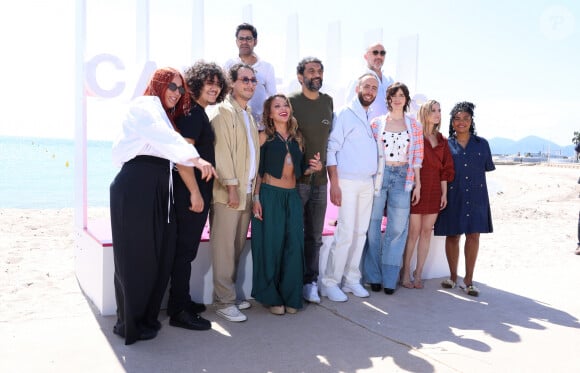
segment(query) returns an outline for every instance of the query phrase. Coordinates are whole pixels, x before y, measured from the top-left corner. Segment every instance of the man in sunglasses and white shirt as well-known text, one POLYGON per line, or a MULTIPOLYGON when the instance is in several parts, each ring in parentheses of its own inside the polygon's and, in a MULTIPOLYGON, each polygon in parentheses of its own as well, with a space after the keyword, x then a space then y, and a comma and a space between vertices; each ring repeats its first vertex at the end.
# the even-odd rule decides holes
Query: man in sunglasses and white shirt
POLYGON ((249 65, 253 68, 256 74, 257 82, 255 92, 252 98, 249 102, 253 116, 260 129, 262 129, 262 120, 263 104, 266 99, 277 92, 274 69, 271 64, 261 59, 253 52, 258 42, 258 37, 256 28, 252 25, 247 23, 243 23, 238 26, 236 30, 236 44, 239 50, 238 57, 226 61, 224 68, 227 72, 234 64, 241 63, 249 65))
MULTIPOLYGON (((388 75, 386 75, 382 69, 386 55, 386 51, 384 47, 381 43, 372 43, 366 50, 364 56, 366 63, 367 70, 365 73, 369 72, 377 78, 379 85, 379 87, 376 98, 370 107, 368 115, 370 120, 373 118, 383 115, 387 113, 386 96, 386 90, 394 81, 392 77, 388 75)), ((347 90, 346 103, 350 102, 355 97, 355 89, 358 79, 354 79, 350 84, 347 90)))

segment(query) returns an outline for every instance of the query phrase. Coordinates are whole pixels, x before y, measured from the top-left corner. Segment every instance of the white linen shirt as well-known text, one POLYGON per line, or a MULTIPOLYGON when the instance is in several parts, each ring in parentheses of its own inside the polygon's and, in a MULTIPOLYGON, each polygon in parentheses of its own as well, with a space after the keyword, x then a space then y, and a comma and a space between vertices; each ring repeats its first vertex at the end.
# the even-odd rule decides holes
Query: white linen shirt
MULTIPOLYGON (((250 121, 250 118, 247 111, 243 111, 244 118, 247 138, 249 149, 249 154, 256 154, 256 149, 252 140, 252 125, 250 121)), ((255 157, 249 157, 249 167, 248 180, 248 184, 246 192, 249 194, 252 193, 253 180, 254 180, 256 173, 256 161, 255 157)))
MULTIPOLYGON (((260 59, 257 55, 255 55, 257 62, 251 66, 255 71, 256 78, 258 81, 254 94, 248 103, 251 109, 252 115, 260 128, 261 126, 264 100, 273 95, 277 92, 275 75, 273 66, 269 63, 260 59)), ((238 63, 243 63, 240 57, 235 57, 237 58, 229 59, 224 65, 227 74, 232 66, 238 63)))
POLYGON ((121 132, 113 144, 112 155, 113 163, 118 167, 139 155, 148 155, 170 160, 171 162, 193 167, 192 159, 200 157, 194 146, 186 142, 180 134, 175 131, 163 108, 158 96, 140 96, 131 101, 129 108, 122 122, 121 132))

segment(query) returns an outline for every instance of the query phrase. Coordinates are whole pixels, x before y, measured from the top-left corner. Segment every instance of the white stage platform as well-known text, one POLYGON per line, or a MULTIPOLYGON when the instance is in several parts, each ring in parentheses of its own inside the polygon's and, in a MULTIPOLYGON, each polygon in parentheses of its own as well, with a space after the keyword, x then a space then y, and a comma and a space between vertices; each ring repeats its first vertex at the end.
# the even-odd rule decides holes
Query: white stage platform
MULTIPOLYGON (((82 289, 103 315, 111 315, 115 313, 116 309, 113 280, 114 273, 113 252, 113 244, 111 240, 110 225, 109 220, 98 220, 89 222, 88 229, 76 232, 75 248, 76 252, 76 275, 82 289)), ((213 291, 210 247, 207 231, 203 233, 206 239, 200 244, 197 257, 192 264, 192 272, 190 285, 192 298, 197 302, 212 304, 212 291, 213 291)), ((444 237, 432 237, 431 246, 424 270, 423 278, 427 279, 444 277, 449 273, 444 251, 444 237)), ((250 298, 252 285, 252 262, 250 246, 250 242, 248 238, 240 263, 237 279, 238 297, 243 298, 250 298)), ((326 225, 320 256, 320 268, 325 268, 329 248, 333 238, 334 227, 326 225)), ((335 220, 336 208, 329 208, 327 215, 327 221, 335 220)))

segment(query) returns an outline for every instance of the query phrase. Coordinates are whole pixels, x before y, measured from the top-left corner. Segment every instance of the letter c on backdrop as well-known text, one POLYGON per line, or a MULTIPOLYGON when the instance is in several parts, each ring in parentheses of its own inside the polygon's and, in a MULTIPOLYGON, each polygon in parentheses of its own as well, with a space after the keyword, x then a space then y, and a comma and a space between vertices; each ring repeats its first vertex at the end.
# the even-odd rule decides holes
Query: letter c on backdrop
POLYGON ((103 63, 108 63, 113 65, 118 70, 124 70, 125 67, 122 61, 116 56, 109 54, 99 54, 90 59, 86 64, 86 77, 85 75, 86 83, 87 95, 92 96, 96 96, 106 98, 112 98, 121 95, 125 88, 125 82, 116 82, 111 89, 103 89, 98 83, 96 75, 98 66, 103 63))

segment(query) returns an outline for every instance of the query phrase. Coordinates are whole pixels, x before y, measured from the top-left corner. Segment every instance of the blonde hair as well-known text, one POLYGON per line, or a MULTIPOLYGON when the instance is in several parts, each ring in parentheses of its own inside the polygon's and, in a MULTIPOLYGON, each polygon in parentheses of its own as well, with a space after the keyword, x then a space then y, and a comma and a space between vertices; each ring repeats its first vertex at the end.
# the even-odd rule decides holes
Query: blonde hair
MULTIPOLYGON (((425 129, 427 124, 429 115, 432 109, 435 104, 440 105, 439 101, 433 100, 429 100, 420 106, 418 114, 418 120, 421 124, 423 128, 425 134, 425 129)), ((432 135, 439 133, 439 129, 441 124, 441 120, 439 123, 433 123, 432 135)))

